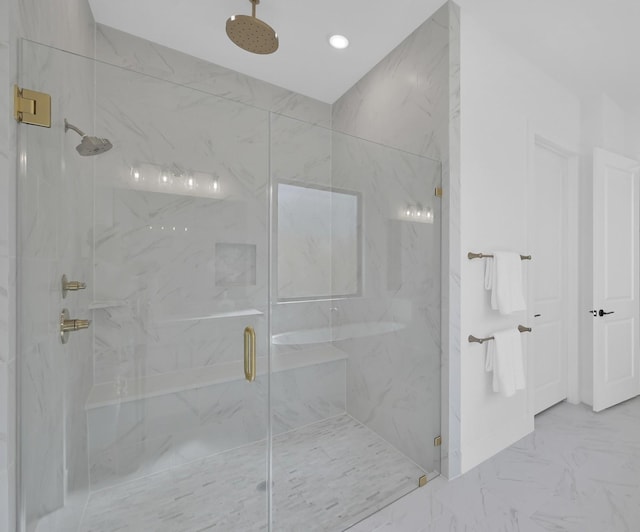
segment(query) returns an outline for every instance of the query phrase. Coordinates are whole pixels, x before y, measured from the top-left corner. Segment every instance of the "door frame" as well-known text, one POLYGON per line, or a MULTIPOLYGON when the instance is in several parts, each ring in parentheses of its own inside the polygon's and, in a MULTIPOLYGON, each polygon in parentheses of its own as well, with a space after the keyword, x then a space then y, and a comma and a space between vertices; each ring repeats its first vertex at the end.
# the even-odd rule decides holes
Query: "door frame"
MULTIPOLYGON (((564 146, 562 142, 555 138, 547 132, 541 133, 529 124, 527 144, 527 181, 525 185, 526 197, 526 242, 528 250, 533 241, 536 210, 531 200, 535 184, 535 147, 543 147, 567 159, 567 186, 564 207, 566 214, 566 254, 565 267, 566 291, 565 321, 567 328, 567 401, 573 404, 580 404, 579 383, 579 352, 578 348, 579 332, 579 281, 578 277, 579 255, 578 221, 579 207, 578 201, 579 191, 579 153, 564 146), (572 271, 576 275, 570 275, 572 271)), ((534 416, 534 372, 530 338, 526 338, 527 356, 527 385, 530 392, 528 396, 528 411, 534 416)), ((533 288, 528 269, 525 268, 527 299, 529 304, 533 301, 533 288)), ((535 325, 533 314, 533 306, 528 304, 527 317, 529 326, 534 327, 532 334, 535 334, 535 325)))

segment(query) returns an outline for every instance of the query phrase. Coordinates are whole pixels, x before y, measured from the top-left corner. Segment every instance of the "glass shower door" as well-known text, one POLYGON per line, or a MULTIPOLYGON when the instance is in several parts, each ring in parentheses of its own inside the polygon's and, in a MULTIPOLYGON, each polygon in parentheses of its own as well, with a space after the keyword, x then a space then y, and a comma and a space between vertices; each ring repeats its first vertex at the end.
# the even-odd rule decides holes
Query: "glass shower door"
POLYGON ((272 499, 272 530, 344 530, 436 477, 440 468, 440 448, 433 445, 440 432, 441 204, 434 191, 441 186, 441 162, 334 131, 319 125, 273 113, 271 117, 271 178, 273 190, 272 347, 271 397, 273 494, 272 499))
POLYGON ((23 530, 169 530, 266 530, 268 509, 268 262, 268 113, 189 88, 25 41, 22 52, 21 85, 52 94, 52 129, 20 125, 19 234, 19 359, 21 479, 20 510, 23 530), (63 127, 65 118, 84 132, 111 140, 113 149, 87 158, 75 150, 82 138, 63 127), (90 329, 70 332, 64 345, 59 336, 61 309, 68 308, 70 318, 91 319, 90 329), (85 284, 87 289, 62 293, 62 275, 85 284))

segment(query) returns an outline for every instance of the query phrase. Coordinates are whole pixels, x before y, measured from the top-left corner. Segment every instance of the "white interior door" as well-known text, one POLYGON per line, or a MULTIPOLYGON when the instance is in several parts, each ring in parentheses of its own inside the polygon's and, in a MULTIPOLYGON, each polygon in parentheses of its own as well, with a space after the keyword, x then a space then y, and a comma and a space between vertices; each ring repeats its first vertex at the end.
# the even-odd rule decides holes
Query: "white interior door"
POLYGON ((567 309, 568 305, 567 260, 567 242, 568 238, 567 205, 569 162, 568 156, 546 145, 536 142, 534 149, 531 207, 529 214, 530 239, 533 258, 529 269, 532 288, 531 295, 533 315, 533 332, 529 340, 529 350, 532 362, 534 395, 534 413, 538 413, 567 398, 568 384, 567 375, 568 341, 567 309))
POLYGON ((594 327, 593 380, 594 387, 593 410, 599 411, 640 394, 640 362, 638 336, 639 300, 638 296, 639 272, 638 256, 639 241, 639 203, 638 162, 597 148, 594 155, 593 190, 594 195, 593 248, 594 285, 593 290, 594 327))

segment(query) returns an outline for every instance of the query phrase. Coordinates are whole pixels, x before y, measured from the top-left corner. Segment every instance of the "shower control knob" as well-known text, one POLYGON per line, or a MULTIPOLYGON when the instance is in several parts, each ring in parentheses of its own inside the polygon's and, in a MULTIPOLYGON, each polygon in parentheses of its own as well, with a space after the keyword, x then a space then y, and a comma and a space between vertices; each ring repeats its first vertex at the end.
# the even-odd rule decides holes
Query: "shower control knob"
POLYGON ((62 294, 63 298, 66 298, 67 292, 70 291, 75 291, 82 290, 86 289, 86 283, 78 281, 69 281, 64 274, 61 281, 62 290, 62 294))
POLYGON ((60 315, 59 330, 61 341, 65 345, 68 341, 69 333, 80 330, 89 328, 92 321, 83 319, 70 319, 68 309, 63 309, 60 315))

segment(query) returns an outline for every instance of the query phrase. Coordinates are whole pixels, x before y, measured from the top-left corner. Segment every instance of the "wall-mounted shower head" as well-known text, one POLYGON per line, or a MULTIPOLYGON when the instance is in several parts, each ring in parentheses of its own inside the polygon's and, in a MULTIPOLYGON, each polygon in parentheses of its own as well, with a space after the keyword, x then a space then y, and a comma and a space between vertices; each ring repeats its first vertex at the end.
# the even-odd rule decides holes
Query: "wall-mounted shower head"
POLYGON ((256 6, 261 0, 250 0, 252 7, 252 15, 235 15, 230 17, 226 23, 226 32, 230 39, 239 47, 247 51, 258 54, 270 54, 276 51, 279 46, 279 42, 277 34, 273 28, 266 23, 256 17, 256 6))
POLYGON ((70 129, 79 134, 82 138, 81 143, 76 148, 77 152, 82 156, 90 156, 104 153, 112 148, 112 144, 108 139, 88 136, 85 133, 75 126, 71 124, 65 118, 65 133, 70 129))

